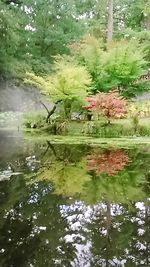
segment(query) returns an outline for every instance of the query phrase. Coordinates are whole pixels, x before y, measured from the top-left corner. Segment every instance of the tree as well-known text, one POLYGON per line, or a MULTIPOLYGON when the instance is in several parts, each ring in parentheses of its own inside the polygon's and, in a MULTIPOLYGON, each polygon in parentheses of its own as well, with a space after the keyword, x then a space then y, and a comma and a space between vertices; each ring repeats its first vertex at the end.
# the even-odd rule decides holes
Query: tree
POLYGON ((114 91, 112 91, 108 93, 98 93, 96 96, 88 98, 89 105, 85 106, 86 109, 93 112, 95 111, 98 114, 100 114, 106 117, 108 121, 109 124, 111 120, 115 118, 124 117, 127 111, 127 103, 125 99, 123 97, 119 96, 118 92, 114 91))
POLYGON ((50 72, 50 63, 53 63, 53 56, 57 54, 69 53, 68 44, 80 37, 84 31, 84 27, 81 20, 77 20, 78 15, 76 9, 76 5, 74 0, 68 1, 65 0, 61 1, 40 0, 36 2, 30 0, 20 1, 4 1, 0 0, 0 25, 1 23, 0 31, 1 43, 0 47, 1 59, 1 67, 2 71, 10 74, 16 78, 18 74, 22 69, 22 76, 24 76, 26 66, 27 71, 32 70, 37 74, 44 74, 50 72))
POLYGON ((43 93, 51 98, 55 104, 53 110, 49 112, 48 110, 48 114, 47 121, 54 112, 56 108, 56 105, 61 102, 63 106, 64 110, 65 118, 71 119, 71 109, 72 103, 76 100, 80 101, 84 101, 84 99, 86 96, 88 92, 89 87, 91 83, 91 79, 89 74, 85 67, 84 66, 80 66, 76 64, 71 62, 72 60, 73 59, 66 57, 68 58, 59 58, 55 63, 55 73, 45 78, 37 76, 33 74, 27 74, 27 77, 26 82, 37 86, 41 89, 43 93))
MULTIPOLYGON (((98 37, 97 33, 98 33, 106 39, 108 31, 107 32, 108 24, 108 18, 111 18, 111 24, 108 25, 114 25, 113 26, 114 38, 116 38, 116 35, 121 31, 128 28, 138 31, 145 29, 145 20, 146 8, 148 0, 116 0, 111 1, 113 0, 106 1, 100 0, 98 1, 92 1, 91 5, 87 7, 86 13, 90 12, 91 9, 92 11, 92 17, 88 16, 89 30, 93 33, 94 33, 96 37, 98 37), (92 31, 94 27, 95 31, 92 31)), ((111 27, 112 30, 112 26, 111 27)))
POLYGON ((109 50, 104 60, 104 70, 105 72, 102 77, 103 78, 103 82, 102 87, 107 89, 108 88, 117 88, 118 86, 119 91, 121 91, 123 95, 128 96, 126 93, 126 89, 131 85, 146 72, 146 62, 144 59, 144 54, 143 47, 139 45, 138 41, 132 40, 128 41, 124 40, 119 41, 121 42, 115 42, 109 50))
POLYGON ((146 30, 149 31, 150 31, 150 0, 147 0, 147 4, 145 10, 144 11, 146 19, 145 18, 146 24, 146 30))
POLYGON ((71 41, 79 37, 82 32, 82 27, 79 21, 77 24, 76 18, 77 14, 76 13, 75 3, 74 0, 69 1, 69 2, 65 0, 61 1, 60 0, 56 1, 51 1, 47 0, 45 1, 41 0, 36 3, 31 3, 29 0, 28 7, 32 9, 32 12, 30 12, 30 25, 35 31, 30 31, 31 45, 32 52, 35 57, 39 56, 44 57, 51 60, 51 56, 58 54, 61 54, 68 51, 67 46, 71 41))
POLYGON ((89 34, 86 34, 81 41, 71 45, 71 52, 75 57, 78 60, 79 64, 86 66, 92 78, 92 88, 91 86, 92 91, 96 92, 99 88, 100 89, 101 80, 101 76, 100 76, 103 71, 103 59, 104 55, 103 46, 103 42, 99 39, 97 39, 93 36, 89 34))
POLYGON ((107 52, 104 47, 102 41, 90 35, 87 35, 81 42, 74 45, 72 49, 72 53, 76 58, 81 65, 85 65, 90 73, 92 78, 92 85, 91 90, 94 94, 99 91, 107 92, 113 89, 118 88, 121 93, 126 97, 130 97, 131 93, 136 94, 135 90, 139 90, 138 86, 132 90, 132 85, 136 82, 139 77, 147 72, 146 68, 145 54, 143 46, 141 46, 137 40, 122 40, 117 42, 115 41, 108 47, 107 52), (130 93, 129 95, 128 88, 130 85, 130 93))

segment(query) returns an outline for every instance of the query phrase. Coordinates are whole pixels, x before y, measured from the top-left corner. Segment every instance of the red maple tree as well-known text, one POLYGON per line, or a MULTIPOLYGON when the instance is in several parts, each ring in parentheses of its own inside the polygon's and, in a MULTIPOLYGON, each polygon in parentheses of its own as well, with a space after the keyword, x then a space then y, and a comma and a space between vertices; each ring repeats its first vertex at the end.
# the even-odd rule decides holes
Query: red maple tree
POLYGON ((103 173, 109 174, 107 175, 111 176, 114 175, 118 172, 124 169, 124 167, 128 164, 129 160, 128 156, 127 156, 123 150, 117 150, 113 151, 107 151, 101 154, 96 154, 98 153, 92 154, 87 156, 87 167, 88 171, 94 170, 98 176, 103 173))
POLYGON ((86 106, 84 107, 89 111, 95 111, 98 113, 100 113, 107 117, 107 118, 110 123, 110 120, 116 118, 120 118, 124 117, 127 111, 127 100, 122 97, 121 97, 117 91, 110 91, 109 93, 105 93, 101 92, 94 96, 91 96, 87 98, 87 100, 89 104, 86 106))

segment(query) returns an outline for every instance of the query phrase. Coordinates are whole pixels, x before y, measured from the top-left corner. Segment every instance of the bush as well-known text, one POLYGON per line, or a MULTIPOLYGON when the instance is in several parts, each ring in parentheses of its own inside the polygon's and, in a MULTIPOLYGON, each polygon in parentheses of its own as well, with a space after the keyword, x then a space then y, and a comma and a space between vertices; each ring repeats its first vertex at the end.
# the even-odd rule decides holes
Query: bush
POLYGON ((26 113, 24 116, 24 120, 23 125, 27 128, 41 128, 45 126, 46 124, 46 113, 42 111, 40 112, 34 112, 26 113))
POLYGON ((140 117, 138 118, 150 117, 150 101, 139 101, 141 102, 131 103, 129 104, 128 109, 128 116, 129 118, 135 116, 133 115, 137 115, 140 117))
POLYGON ((88 102, 88 105, 84 107, 86 109, 94 114, 95 113, 97 113, 97 115, 103 116, 107 119, 108 123, 112 122, 110 121, 116 118, 121 118, 125 117, 127 110, 127 100, 122 97, 121 97, 117 91, 111 91, 108 93, 103 93, 101 92, 93 96, 87 98, 88 102))
POLYGON ((54 121, 54 120, 50 122, 52 123, 47 124, 44 128, 45 131, 51 134, 58 135, 67 135, 69 128, 69 126, 68 121, 56 121, 58 120, 54 121))

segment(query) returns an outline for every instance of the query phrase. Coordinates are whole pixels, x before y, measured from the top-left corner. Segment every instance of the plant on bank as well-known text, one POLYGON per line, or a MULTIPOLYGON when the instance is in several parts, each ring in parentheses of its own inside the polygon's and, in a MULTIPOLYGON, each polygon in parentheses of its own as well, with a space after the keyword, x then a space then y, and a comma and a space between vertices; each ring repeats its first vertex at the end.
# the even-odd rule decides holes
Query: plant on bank
POLYGON ((148 121, 148 125, 141 125, 141 124, 140 120, 142 119, 144 123, 144 120, 148 120, 148 119, 150 116, 150 102, 148 101, 139 101, 141 102, 129 103, 128 108, 128 117, 131 121, 132 126, 134 130, 134 133, 137 134, 145 135, 149 135, 149 127, 146 127, 150 124, 149 123, 148 121))
POLYGON ((46 122, 49 122, 50 118, 57 108, 58 104, 63 108, 64 118, 71 120, 71 109, 74 102, 77 101, 81 102, 83 105, 84 100, 88 93, 89 88, 91 84, 91 79, 90 75, 84 66, 80 66, 74 63, 72 63, 72 59, 68 57, 59 57, 55 62, 54 69, 54 73, 51 75, 44 78, 36 75, 32 73, 27 73, 27 77, 25 81, 26 83, 34 85, 41 89, 42 93, 49 97, 49 99, 53 101, 54 105, 53 109, 50 112, 44 104, 48 114, 46 122))
POLYGON ((24 118, 23 125, 27 128, 34 128, 32 129, 40 128, 44 127, 45 123, 45 121, 46 113, 42 111, 34 111, 36 112, 32 112, 26 113, 24 114, 24 118))
POLYGON ((117 91, 110 91, 109 93, 105 93, 101 92, 97 94, 94 96, 88 97, 88 99, 87 99, 89 103, 85 108, 86 109, 92 113, 94 114, 95 113, 99 116, 103 115, 107 120, 107 123, 110 124, 112 120, 113 120, 116 118, 122 118, 126 116, 127 110, 127 100, 125 99, 121 96, 119 94, 117 91))

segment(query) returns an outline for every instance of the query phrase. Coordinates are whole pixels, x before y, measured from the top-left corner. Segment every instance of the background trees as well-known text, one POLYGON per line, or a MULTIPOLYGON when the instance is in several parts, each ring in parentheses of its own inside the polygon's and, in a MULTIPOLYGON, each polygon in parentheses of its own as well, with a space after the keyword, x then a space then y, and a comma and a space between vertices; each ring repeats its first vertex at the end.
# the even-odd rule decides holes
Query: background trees
POLYGON ((135 92, 150 89, 148 85, 143 86, 133 85, 134 81, 146 72, 149 65, 150 48, 149 43, 150 36, 149 29, 149 22, 150 18, 149 9, 150 4, 148 0, 139 0, 135 1, 123 0, 120 1, 116 0, 105 1, 101 0, 89 0, 79 1, 72 0, 68 2, 65 0, 61 1, 39 0, 33 3, 31 0, 19 1, 8 1, 0 0, 0 35, 1 39, 0 50, 0 68, 2 76, 7 76, 23 78, 26 72, 31 72, 43 76, 52 72, 52 66, 54 62, 54 56, 60 54, 68 54, 73 51, 74 55, 78 50, 78 62, 86 66, 92 77, 94 94, 97 90, 108 91, 118 86, 124 88, 125 95, 130 97, 135 95, 135 92), (121 41, 122 37, 129 41, 121 41))
MULTIPOLYGON (((75 2, 74 0, 68 2, 67 0, 59 1, 54 1, 46 0, 48 1, 39 0, 35 2, 28 0, 18 2, 14 1, 0 1, 0 33, 2 42, 0 46, 1 58, 4 58, 1 65, 1 71, 7 72, 5 61, 8 61, 10 54, 12 57, 12 62, 15 66, 15 56, 19 62, 20 57, 35 73, 44 73, 50 71, 49 64, 52 60, 51 56, 63 53, 67 53, 68 51, 67 45, 73 40, 80 37, 80 36, 83 31, 82 23, 77 20, 77 16, 75 2)), ((13 72, 13 68, 8 71, 13 72)))

